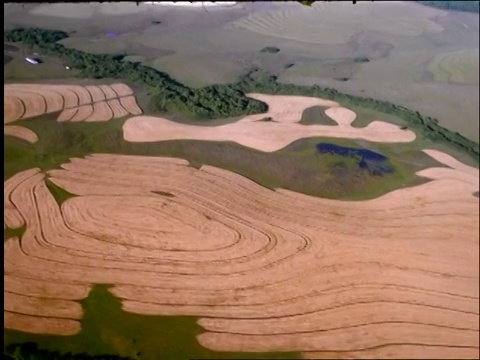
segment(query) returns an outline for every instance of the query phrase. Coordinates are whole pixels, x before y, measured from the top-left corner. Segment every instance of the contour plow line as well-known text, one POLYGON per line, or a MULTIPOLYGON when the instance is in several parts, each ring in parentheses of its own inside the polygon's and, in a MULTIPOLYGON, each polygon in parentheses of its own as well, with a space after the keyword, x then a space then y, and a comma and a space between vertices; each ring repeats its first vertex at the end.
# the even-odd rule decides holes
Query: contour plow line
POLYGON ((30 143, 34 143, 38 141, 39 139, 36 133, 33 131, 27 128, 22 126, 12 125, 5 125, 4 128, 4 135, 6 135, 16 137, 30 143))
POLYGON ((10 123, 18 120, 31 118, 46 114, 60 112, 56 120, 61 122, 70 121, 86 121, 91 122, 104 121, 128 115, 139 115, 143 112, 138 106, 132 90, 126 85, 120 84, 93 86, 30 84, 4 84, 4 123, 10 123), (110 104, 113 100, 115 108, 111 108, 110 104))
POLYGON ((366 201, 341 201, 318 198, 281 189, 269 190, 235 173, 209 166, 194 169, 183 159, 102 154, 73 159, 59 169, 44 173, 37 169, 26 170, 7 180, 4 185, 5 227, 27 227, 20 241, 16 236, 4 242, 5 328, 30 332, 69 335, 80 331, 81 310, 79 303, 94 284, 114 284, 110 291, 121 299, 124 311, 141 314, 197 316, 205 331, 196 337, 201 345, 216 351, 299 351, 306 357, 415 357, 443 353, 456 358, 479 357, 479 199, 472 194, 478 190, 478 171, 438 151, 424 150, 428 154, 450 168, 428 168, 416 174, 432 180, 422 185, 396 190, 378 198, 366 201), (59 206, 45 184, 46 178, 74 195, 59 206))

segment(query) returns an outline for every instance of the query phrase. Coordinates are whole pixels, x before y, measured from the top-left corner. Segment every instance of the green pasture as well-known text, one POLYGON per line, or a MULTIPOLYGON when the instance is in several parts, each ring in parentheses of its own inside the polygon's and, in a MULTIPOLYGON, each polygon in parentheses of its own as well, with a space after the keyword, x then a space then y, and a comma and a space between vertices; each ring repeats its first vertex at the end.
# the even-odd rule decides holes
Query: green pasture
MULTIPOLYGON (((115 354, 135 360, 152 360, 165 359, 186 360, 195 358, 200 359, 299 359, 300 355, 296 353, 242 353, 214 352, 203 347, 196 341, 196 336, 204 331, 197 323, 197 319, 193 317, 167 316, 151 316, 135 314, 123 311, 121 301, 110 293, 107 285, 97 285, 91 291, 88 297, 82 301, 84 315, 82 319, 82 329, 79 334, 71 336, 59 336, 31 334, 5 329, 4 334, 4 346, 17 343, 33 342, 38 344, 38 348, 65 353, 94 355, 103 354, 115 354)), ((38 358, 32 357, 24 360, 32 360, 38 358)))

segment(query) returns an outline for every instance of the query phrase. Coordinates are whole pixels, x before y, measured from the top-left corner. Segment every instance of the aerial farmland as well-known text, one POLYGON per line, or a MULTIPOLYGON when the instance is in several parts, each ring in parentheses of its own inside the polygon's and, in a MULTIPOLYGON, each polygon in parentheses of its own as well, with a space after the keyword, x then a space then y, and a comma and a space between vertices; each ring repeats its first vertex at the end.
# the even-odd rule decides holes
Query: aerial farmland
POLYGON ((137 360, 178 359, 429 359, 470 359, 479 357, 480 230, 479 175, 479 11, 468 2, 316 2, 312 3, 219 2, 4 4, 4 359, 105 359, 137 360))

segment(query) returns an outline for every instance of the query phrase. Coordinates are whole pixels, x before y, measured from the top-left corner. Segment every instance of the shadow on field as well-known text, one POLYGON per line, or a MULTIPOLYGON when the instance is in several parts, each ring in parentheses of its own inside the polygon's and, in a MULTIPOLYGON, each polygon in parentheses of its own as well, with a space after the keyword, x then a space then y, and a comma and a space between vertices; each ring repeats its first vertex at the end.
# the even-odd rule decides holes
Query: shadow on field
MULTIPOLYGON (((196 339, 196 335, 204 331, 198 324, 196 317, 164 316, 151 316, 129 313, 122 310, 121 301, 110 293, 107 285, 97 285, 91 291, 89 295, 82 303, 84 310, 84 316, 82 320, 82 330, 79 334, 72 336, 57 336, 30 334, 4 329, 4 357, 7 352, 19 351, 15 348, 23 349, 24 355, 23 359, 50 359, 55 358, 53 352, 61 353, 82 354, 81 360, 96 359, 91 355, 110 354, 117 354, 123 358, 117 360, 132 360, 137 359, 148 360, 169 359, 182 360, 195 359, 300 359, 300 353, 239 353, 217 352, 211 351, 201 346, 196 339), (42 353, 38 349, 47 349, 51 352, 40 358, 36 356, 42 353), (31 342, 38 344, 38 348, 30 345, 18 346, 12 345, 31 342)), ((116 359, 112 356, 103 359, 116 359)))

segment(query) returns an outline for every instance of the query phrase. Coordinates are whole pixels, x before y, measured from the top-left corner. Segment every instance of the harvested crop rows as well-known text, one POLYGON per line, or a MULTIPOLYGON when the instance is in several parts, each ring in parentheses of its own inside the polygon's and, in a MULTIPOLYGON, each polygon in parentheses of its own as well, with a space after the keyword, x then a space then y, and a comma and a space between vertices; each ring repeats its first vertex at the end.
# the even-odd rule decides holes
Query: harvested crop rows
POLYGON ((374 121, 364 128, 355 128, 350 126, 357 116, 352 110, 340 107, 338 103, 320 98, 297 96, 267 95, 254 93, 247 96, 260 100, 268 104, 269 109, 266 113, 247 116, 234 123, 212 127, 199 126, 183 124, 159 117, 145 116, 134 117, 127 120, 123 126, 124 139, 131 142, 150 142, 181 139, 217 141, 233 141, 246 146, 267 152, 276 151, 299 139, 319 136, 363 139, 374 142, 410 142, 416 139, 415 133, 410 130, 402 130, 399 126, 381 121, 374 121), (324 106, 329 108, 324 113, 336 122, 339 126, 311 125, 299 124, 304 110, 313 106, 324 106), (266 117, 271 117, 273 121, 258 121, 266 117))
POLYGON ((7 125, 5 126, 4 127, 4 135, 7 135, 19 138, 26 141, 30 143, 34 143, 38 141, 39 139, 36 133, 33 131, 27 128, 22 126, 12 125, 7 125))
POLYGON ((352 37, 358 33, 360 28, 364 31, 372 31, 394 35, 415 36, 424 33, 439 33, 444 29, 437 23, 430 20, 434 16, 444 16, 445 12, 437 9, 430 9, 397 1, 388 5, 380 3, 374 5, 367 2, 359 2, 360 6, 353 8, 347 3, 337 2, 333 3, 325 2, 316 2, 312 6, 306 7, 296 3, 292 3, 279 9, 275 9, 253 12, 246 16, 234 21, 227 25, 228 28, 247 30, 264 35, 294 40, 301 43, 328 44, 336 44, 347 43, 352 37), (396 14, 395 18, 391 16, 392 12, 396 14), (365 18, 370 19, 366 24, 365 18))
POLYGON ((435 150, 424 150, 427 154, 449 167, 425 169, 417 174, 433 180, 422 185, 396 190, 374 200, 355 202, 320 199, 280 189, 272 191, 232 172, 208 166, 195 169, 182 159, 100 154, 74 159, 46 175, 38 169, 23 171, 4 183, 4 225, 12 228, 27 225, 22 239, 10 238, 4 243, 5 327, 24 331, 69 335, 79 331, 82 311, 78 301, 84 298, 93 284, 113 284, 112 293, 122 299, 124 311, 155 315, 188 315, 200 317, 199 324, 206 330, 196 337, 202 346, 219 351, 300 351, 307 357, 415 357, 443 353, 455 358, 479 356, 479 199, 472 194, 478 190, 479 170, 460 163, 451 157, 435 150), (44 182, 46 178, 76 196, 66 200, 60 208, 44 182))
POLYGON ((58 116, 57 121, 106 121, 131 114, 138 115, 142 113, 136 102, 133 92, 127 85, 119 84, 96 86, 59 85, 15 84, 5 84, 4 89, 4 123, 9 123, 17 120, 30 118, 49 113, 61 112, 58 116), (115 109, 111 108, 110 102, 116 100, 115 109))

